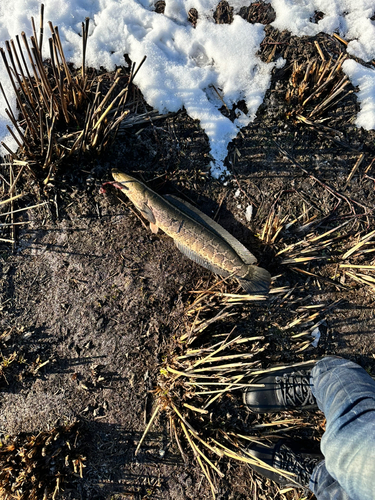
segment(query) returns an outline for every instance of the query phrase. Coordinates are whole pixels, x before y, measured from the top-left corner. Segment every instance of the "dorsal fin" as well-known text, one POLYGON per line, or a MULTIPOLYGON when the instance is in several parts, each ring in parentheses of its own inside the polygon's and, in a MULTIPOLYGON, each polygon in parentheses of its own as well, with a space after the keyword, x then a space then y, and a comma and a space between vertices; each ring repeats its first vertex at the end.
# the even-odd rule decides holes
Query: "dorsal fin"
POLYGON ((207 228, 214 232, 226 241, 235 251, 245 264, 253 264, 257 262, 257 260, 253 254, 241 243, 233 236, 221 226, 208 216, 189 203, 173 195, 165 195, 164 198, 173 205, 207 228))

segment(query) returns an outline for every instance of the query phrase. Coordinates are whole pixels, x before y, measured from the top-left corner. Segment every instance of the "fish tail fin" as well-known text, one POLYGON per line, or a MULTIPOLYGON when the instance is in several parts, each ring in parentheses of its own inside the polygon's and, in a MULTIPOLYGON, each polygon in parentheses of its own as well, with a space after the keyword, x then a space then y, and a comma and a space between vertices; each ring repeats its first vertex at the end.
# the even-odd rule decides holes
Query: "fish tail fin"
POLYGON ((255 293, 264 294, 269 292, 271 277, 270 273, 266 270, 260 267, 253 265, 249 265, 247 274, 239 280, 242 286, 246 292, 250 294, 255 293))

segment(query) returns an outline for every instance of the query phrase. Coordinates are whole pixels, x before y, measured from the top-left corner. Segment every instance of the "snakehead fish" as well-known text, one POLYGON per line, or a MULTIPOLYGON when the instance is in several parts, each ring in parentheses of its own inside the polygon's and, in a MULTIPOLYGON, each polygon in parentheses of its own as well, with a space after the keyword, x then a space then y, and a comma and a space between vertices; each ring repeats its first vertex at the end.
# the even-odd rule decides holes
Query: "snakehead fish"
POLYGON ((192 205, 172 195, 160 196, 141 182, 127 174, 117 170, 112 170, 112 174, 116 184, 132 202, 144 217, 149 221, 152 232, 156 233, 159 228, 172 238, 180 251, 192 260, 220 276, 227 276, 232 275, 237 278, 247 293, 268 293, 271 277, 268 271, 255 265, 256 259, 247 248, 217 223, 192 205))

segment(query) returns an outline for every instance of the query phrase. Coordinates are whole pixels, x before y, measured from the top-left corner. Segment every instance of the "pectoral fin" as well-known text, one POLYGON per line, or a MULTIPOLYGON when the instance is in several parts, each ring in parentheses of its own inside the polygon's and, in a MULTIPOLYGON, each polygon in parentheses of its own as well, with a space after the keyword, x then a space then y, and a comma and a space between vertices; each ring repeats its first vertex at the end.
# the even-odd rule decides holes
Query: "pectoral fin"
POLYGON ((257 262, 256 257, 241 243, 233 236, 221 226, 208 216, 189 203, 173 195, 165 195, 164 198, 173 205, 192 218, 221 237, 230 245, 245 264, 253 264, 257 262))
POLYGON ((158 229, 159 229, 157 225, 151 222, 150 223, 150 228, 153 234, 157 234, 158 233, 158 229))
MULTIPOLYGON (((139 209, 143 216, 150 222, 150 227, 152 223, 154 226, 156 222, 156 221, 155 217, 151 209, 147 204, 148 203, 143 203, 141 207, 139 209)), ((151 229, 152 231, 152 226, 151 229)))
POLYGON ((175 242, 177 248, 186 256, 198 264, 214 273, 224 277, 228 276, 230 273, 214 265, 210 262, 201 257, 201 256, 184 245, 176 241, 175 242))

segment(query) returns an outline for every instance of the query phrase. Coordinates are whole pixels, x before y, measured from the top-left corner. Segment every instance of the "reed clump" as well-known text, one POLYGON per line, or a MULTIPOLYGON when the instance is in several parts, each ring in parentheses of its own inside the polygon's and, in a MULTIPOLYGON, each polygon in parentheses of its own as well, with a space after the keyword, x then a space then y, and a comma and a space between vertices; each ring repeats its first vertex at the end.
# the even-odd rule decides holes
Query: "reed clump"
POLYGON ((58 28, 48 21, 50 33, 48 41, 49 52, 46 56, 42 51, 44 32, 44 7, 41 5, 39 36, 33 18, 31 20, 33 34, 28 41, 24 31, 13 40, 6 41, 5 48, 0 48, 0 53, 16 96, 18 117, 12 110, 7 96, 1 84, 0 89, 7 105, 6 112, 13 127, 7 127, 18 147, 17 151, 13 151, 6 143, 1 143, 13 160, 27 161, 29 167, 39 178, 41 174, 46 185, 61 164, 85 153, 100 154, 115 138, 121 122, 131 115, 137 105, 139 98, 134 91, 132 81, 146 58, 142 60, 137 69, 134 63, 129 64, 129 68, 121 67, 110 73, 86 67, 86 55, 89 27, 89 17, 82 24, 82 68, 76 68, 66 60, 58 28))

